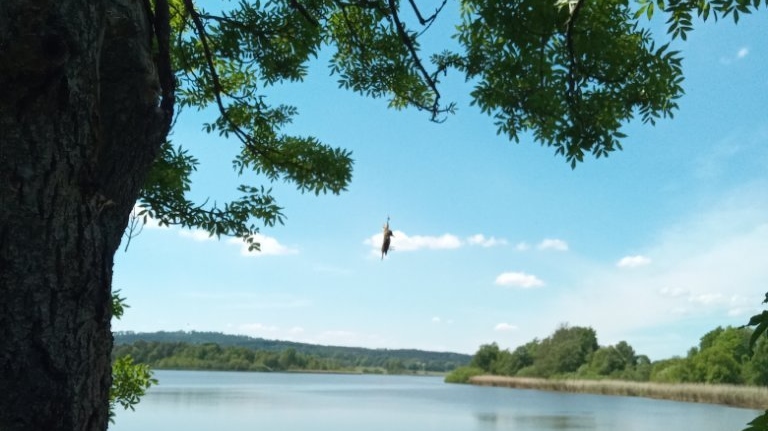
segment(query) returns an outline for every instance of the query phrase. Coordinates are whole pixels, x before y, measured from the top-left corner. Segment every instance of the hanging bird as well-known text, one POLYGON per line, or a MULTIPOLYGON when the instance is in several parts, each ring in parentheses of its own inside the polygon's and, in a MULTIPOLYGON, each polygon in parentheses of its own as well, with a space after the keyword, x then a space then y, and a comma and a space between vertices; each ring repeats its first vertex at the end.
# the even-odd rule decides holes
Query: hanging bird
POLYGON ((394 236, 393 232, 389 228, 389 216, 386 223, 383 227, 383 242, 381 248, 382 255, 381 256, 381 260, 387 254, 390 248, 390 239, 394 236))

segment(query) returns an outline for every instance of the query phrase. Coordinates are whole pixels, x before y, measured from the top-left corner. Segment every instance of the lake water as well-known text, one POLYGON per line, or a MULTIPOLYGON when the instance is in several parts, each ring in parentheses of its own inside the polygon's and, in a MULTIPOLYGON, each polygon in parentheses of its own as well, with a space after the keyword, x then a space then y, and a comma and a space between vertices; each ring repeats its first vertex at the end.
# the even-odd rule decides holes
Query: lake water
POLYGON ((626 397, 574 394, 450 384, 445 384, 440 377, 361 375, 171 371, 159 371, 154 374, 161 383, 151 389, 134 412, 119 410, 110 431, 165 431, 172 430, 195 431, 438 431, 506 430, 523 431, 564 430, 597 431, 661 431, 665 430, 738 431, 760 413, 754 410, 626 397))

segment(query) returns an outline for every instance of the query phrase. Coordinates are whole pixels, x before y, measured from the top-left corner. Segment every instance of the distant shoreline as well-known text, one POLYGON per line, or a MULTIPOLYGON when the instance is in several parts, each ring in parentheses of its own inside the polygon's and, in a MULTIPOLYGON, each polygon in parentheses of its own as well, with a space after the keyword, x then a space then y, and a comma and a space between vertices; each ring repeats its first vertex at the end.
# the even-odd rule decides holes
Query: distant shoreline
POLYGON ((552 391, 606 395, 630 396, 677 401, 715 404, 743 408, 753 409, 762 411, 768 409, 768 388, 751 386, 699 384, 672 384, 609 380, 563 380, 528 378, 487 375, 473 376, 467 382, 475 385, 552 391))

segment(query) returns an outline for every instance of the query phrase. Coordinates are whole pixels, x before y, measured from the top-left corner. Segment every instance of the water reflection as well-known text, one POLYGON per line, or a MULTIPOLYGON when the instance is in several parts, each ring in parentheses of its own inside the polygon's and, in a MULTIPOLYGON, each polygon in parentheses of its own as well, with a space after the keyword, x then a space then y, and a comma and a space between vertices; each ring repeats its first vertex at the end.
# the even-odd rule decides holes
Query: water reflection
POLYGON ((483 412, 475 414, 476 419, 486 428, 502 429, 547 430, 593 430, 597 429, 595 419, 591 415, 547 414, 536 414, 528 415, 524 414, 506 415, 500 415, 494 412, 483 412))

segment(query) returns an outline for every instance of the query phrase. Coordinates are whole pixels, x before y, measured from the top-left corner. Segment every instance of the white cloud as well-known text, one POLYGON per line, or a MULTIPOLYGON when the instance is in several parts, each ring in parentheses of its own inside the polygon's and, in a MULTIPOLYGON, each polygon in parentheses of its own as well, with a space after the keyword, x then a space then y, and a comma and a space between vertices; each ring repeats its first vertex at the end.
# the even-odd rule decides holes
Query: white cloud
POLYGON ((725 302, 725 298, 723 294, 719 293, 701 293, 692 296, 688 299, 692 302, 697 303, 704 305, 707 305, 721 303, 725 302))
POLYGON ((432 316, 431 322, 436 325, 447 324, 449 325, 453 323, 453 319, 448 319, 442 318, 438 316, 434 316, 433 318, 432 316))
POLYGON ((299 341, 298 339, 304 334, 305 330, 299 326, 295 326, 288 328, 284 328, 274 325, 269 325, 261 323, 248 323, 235 326, 238 333, 250 336, 271 339, 277 339, 291 341, 299 341))
POLYGON ((401 231, 395 231, 395 235, 392 240, 392 247, 397 250, 402 251, 410 251, 422 249, 431 249, 435 250, 442 249, 455 249, 461 247, 461 240, 453 234, 444 234, 440 236, 420 236, 422 235, 409 236, 401 231))
MULTIPOLYGON (((289 247, 279 243, 275 238, 260 234, 254 235, 254 241, 260 243, 260 250, 249 251, 249 245, 243 240, 239 238, 230 238, 226 240, 227 244, 238 246, 240 247, 240 254, 244 256, 254 257, 258 257, 270 255, 274 256, 283 255, 289 255, 298 253, 297 249, 289 247)), ((212 236, 206 231, 199 229, 185 229, 178 231, 180 236, 200 242, 214 241, 218 239, 216 236, 212 236)))
POLYGON ((249 251, 249 246, 246 242, 239 238, 231 238, 226 241, 230 244, 239 245, 241 248, 240 254, 244 256, 254 257, 258 257, 270 255, 274 256, 283 255, 288 255, 297 254, 298 250, 279 243, 275 238, 260 234, 256 234, 254 237, 254 241, 260 243, 260 250, 249 251))
POLYGON ((296 335, 304 333, 304 328, 297 326, 296 326, 289 329, 288 328, 288 333, 296 335))
POLYGON ((504 272, 496 277, 495 284, 503 286, 510 286, 526 288, 531 288, 544 286, 544 282, 537 277, 523 272, 504 272))
POLYGON ((677 297, 686 296, 690 295, 690 291, 688 289, 677 287, 671 288, 666 286, 659 289, 659 293, 665 296, 673 297, 677 297))
POLYGON ((530 245, 528 243, 524 242, 518 242, 520 243, 516 244, 515 249, 519 251, 526 251, 530 249, 530 245))
POLYGON ((498 239, 494 237, 488 238, 481 234, 476 234, 467 238, 467 242, 471 245, 478 245, 484 247, 490 247, 503 245, 507 245, 507 240, 503 239, 498 239))
POLYGON ((616 266, 620 268, 634 268, 648 265, 651 263, 651 259, 645 256, 639 255, 632 256, 626 256, 621 259, 617 262, 616 266))
POLYGON ((754 299, 739 294, 730 296, 728 307, 728 315, 733 317, 744 316, 750 316, 761 311, 754 299))
POLYGON ((501 332, 509 332, 517 330, 519 328, 515 325, 503 322, 498 324, 494 327, 495 332, 496 331, 501 332))
POLYGON ((317 344, 330 345, 353 346, 382 346, 388 344, 380 336, 373 334, 365 334, 350 330, 327 330, 322 332, 311 340, 310 342, 317 344))
POLYGON ((558 239, 545 239, 541 241, 537 247, 542 250, 568 251, 568 245, 565 241, 558 239))
MULTIPOLYGON (((462 247, 462 242, 457 236, 447 233, 440 236, 426 236, 418 235, 410 236, 402 231, 396 230, 391 240, 390 251, 415 251, 425 249, 435 250, 456 249, 462 247)), ((372 253, 376 255, 380 255, 380 249, 383 239, 383 233, 378 233, 365 240, 364 244, 372 246, 372 253)))
POLYGON ((261 323, 251 323, 239 325, 238 329, 248 334, 253 334, 257 335, 266 334, 270 334, 279 331, 279 327, 271 325, 265 325, 261 323))
POLYGON ((726 56, 720 57, 720 63, 724 65, 729 65, 736 61, 738 61, 744 58, 749 55, 750 51, 748 47, 742 47, 732 56, 724 57, 726 56))
POLYGON ((179 230, 179 235, 183 237, 192 239, 192 240, 201 242, 206 241, 212 241, 217 239, 216 237, 211 235, 206 231, 199 229, 186 229, 182 230, 179 230))
POLYGON ((312 306, 312 302, 308 299, 303 297, 289 294, 266 294, 251 292, 232 292, 224 290, 225 291, 205 292, 185 292, 184 296, 196 300, 200 300, 210 305, 215 303, 220 307, 226 307, 232 309, 261 310, 276 310, 302 308, 312 306))
MULTIPOLYGON (((466 245, 478 246, 488 248, 488 247, 503 246, 508 244, 507 239, 492 237, 487 237, 482 234, 477 234, 467 237, 464 241, 454 234, 447 233, 438 236, 420 235, 409 235, 404 232, 396 229, 391 240, 390 251, 407 251, 430 250, 451 250, 460 248, 466 245)), ((383 237, 383 233, 377 233, 364 240, 364 244, 370 246, 372 254, 379 255, 383 237)), ((518 250, 520 246, 518 243, 518 250)))
POLYGON ((347 276, 353 274, 354 271, 350 270, 352 269, 322 264, 318 264, 313 267, 314 271, 325 273, 341 276, 347 276))

